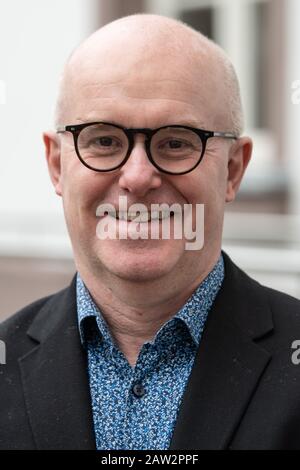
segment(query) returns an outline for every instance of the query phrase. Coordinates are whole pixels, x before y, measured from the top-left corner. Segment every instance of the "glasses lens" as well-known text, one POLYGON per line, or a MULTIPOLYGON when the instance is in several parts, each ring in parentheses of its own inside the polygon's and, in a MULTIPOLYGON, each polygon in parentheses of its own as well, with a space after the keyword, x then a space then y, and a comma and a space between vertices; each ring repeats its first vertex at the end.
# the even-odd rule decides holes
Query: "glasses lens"
POLYGON ((191 170, 198 162, 202 154, 203 145, 200 137, 193 131, 180 127, 169 127, 158 130, 160 131, 153 135, 150 149, 152 157, 155 162, 161 169, 175 173, 179 173, 191 170))
POLYGON ((128 150, 128 140, 123 130, 112 125, 102 124, 96 124, 84 128, 81 131, 78 138, 78 148, 81 159, 92 168, 98 170, 107 170, 115 168, 122 162, 126 155, 128 150))

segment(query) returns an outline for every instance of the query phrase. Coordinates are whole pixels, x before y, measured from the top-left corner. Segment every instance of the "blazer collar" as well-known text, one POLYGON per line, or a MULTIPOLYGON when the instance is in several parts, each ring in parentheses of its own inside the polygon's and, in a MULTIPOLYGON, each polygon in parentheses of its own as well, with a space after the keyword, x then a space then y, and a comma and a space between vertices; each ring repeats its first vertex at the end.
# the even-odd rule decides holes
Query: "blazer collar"
POLYGON ((203 334, 190 378, 185 392, 171 443, 171 449, 223 449, 227 447, 251 399, 252 394, 271 358, 270 354, 254 341, 262 338, 273 329, 272 315, 263 288, 234 265, 227 255, 223 252, 225 264, 225 278, 208 318, 203 334))

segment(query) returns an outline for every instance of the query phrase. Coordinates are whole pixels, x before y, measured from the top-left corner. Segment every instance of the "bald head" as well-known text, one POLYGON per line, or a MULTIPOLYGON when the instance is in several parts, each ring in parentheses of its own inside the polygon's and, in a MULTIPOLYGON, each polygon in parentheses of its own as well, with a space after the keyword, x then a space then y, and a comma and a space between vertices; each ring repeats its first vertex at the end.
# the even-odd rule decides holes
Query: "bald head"
MULTIPOLYGON (((198 87, 203 96, 201 106, 207 106, 208 98, 216 113, 215 130, 231 131, 239 135, 243 127, 243 116, 238 81, 233 66, 224 51, 208 38, 183 23, 173 19, 156 15, 138 14, 119 19, 106 25, 91 35, 74 50, 66 64, 61 79, 55 118, 56 126, 74 122, 74 106, 76 101, 84 96, 85 84, 99 88, 99 93, 105 88, 108 82, 124 83, 134 79, 135 93, 139 97, 139 86, 142 80, 145 84, 155 74, 168 81, 172 76, 186 83, 187 87, 198 87)), ((143 87, 140 94, 144 93, 143 87)), ((151 93, 147 98, 151 99, 151 93)))

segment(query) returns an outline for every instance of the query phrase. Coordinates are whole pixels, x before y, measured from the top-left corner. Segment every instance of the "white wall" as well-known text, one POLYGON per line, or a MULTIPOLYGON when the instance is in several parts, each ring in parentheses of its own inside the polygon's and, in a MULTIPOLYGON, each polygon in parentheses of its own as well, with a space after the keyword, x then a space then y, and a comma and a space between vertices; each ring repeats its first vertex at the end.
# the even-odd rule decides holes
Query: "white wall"
POLYGON ((64 231, 62 219, 61 202, 52 189, 47 172, 41 135, 44 130, 52 127, 53 107, 55 101, 58 79, 64 63, 74 46, 90 33, 96 23, 96 0, 0 0, 0 77, 2 96, 0 102, 0 253, 15 254, 24 248, 23 252, 34 250, 35 244, 32 234, 43 235, 46 248, 48 231, 53 229, 50 222, 59 226, 56 235, 62 235, 64 231), (3 100, 4 85, 6 94, 3 100))
MULTIPOLYGON (((300 51, 299 47, 300 41, 300 30, 299 26, 300 10, 300 0, 287 0, 286 5, 285 23, 286 33, 285 43, 286 45, 286 53, 284 58, 285 76, 284 92, 283 95, 285 113, 283 117, 283 122, 285 138, 285 157, 288 164, 288 172, 290 188, 290 212, 300 216, 300 141, 299 137, 300 123, 300 104, 298 99, 296 104, 293 102, 292 97, 294 91, 292 87, 292 82, 300 80, 300 51)), ((298 239, 300 243, 300 233, 298 239)))

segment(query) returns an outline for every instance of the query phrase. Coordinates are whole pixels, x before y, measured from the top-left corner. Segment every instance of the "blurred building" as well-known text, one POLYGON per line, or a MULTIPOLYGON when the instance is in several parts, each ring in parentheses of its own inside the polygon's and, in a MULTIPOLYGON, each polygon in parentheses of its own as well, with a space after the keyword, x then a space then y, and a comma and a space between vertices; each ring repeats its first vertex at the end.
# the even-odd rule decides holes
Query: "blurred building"
POLYGON ((256 278, 266 284, 300 297, 300 142, 299 138, 300 106, 292 98, 294 82, 300 79, 300 61, 298 56, 300 4, 299 0, 163 0, 63 0, 26 0, 0 0, 0 103, 1 141, 0 164, 0 315, 5 316, 26 303, 66 285, 74 272, 71 249, 63 219, 61 202, 55 195, 48 178, 41 136, 42 131, 52 126, 53 109, 59 76, 64 62, 71 51, 80 41, 98 27, 116 18, 132 13, 143 12, 156 13, 181 19, 213 39, 225 49, 235 65, 240 81, 246 120, 245 132, 254 139, 254 155, 237 199, 227 207, 224 231, 224 247, 237 263, 256 278))

